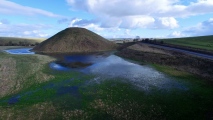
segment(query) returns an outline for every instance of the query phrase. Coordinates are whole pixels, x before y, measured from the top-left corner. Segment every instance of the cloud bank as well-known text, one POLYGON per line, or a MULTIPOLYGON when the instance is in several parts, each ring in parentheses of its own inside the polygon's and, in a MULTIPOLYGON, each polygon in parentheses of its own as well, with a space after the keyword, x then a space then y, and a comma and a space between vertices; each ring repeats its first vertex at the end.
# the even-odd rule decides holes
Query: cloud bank
POLYGON ((167 28, 171 29, 176 28, 179 26, 177 21, 176 18, 181 17, 186 17, 194 15, 210 13, 213 13, 213 1, 211 0, 199 0, 195 2, 191 2, 188 6, 181 4, 181 0, 148 0, 144 1, 138 0, 116 0, 112 1, 104 0, 67 0, 67 2, 73 9, 82 10, 92 14, 95 14, 99 18, 101 23, 101 27, 109 27, 132 28, 153 28, 160 29, 167 28))
POLYGON ((46 30, 51 29, 52 27, 48 25, 40 24, 33 24, 35 25, 27 24, 8 24, 9 22, 8 20, 4 19, 5 22, 2 22, 2 20, 0 20, 0 34, 1 36, 14 37, 34 37, 38 38, 37 37, 41 38, 46 37, 50 37, 48 36, 50 35, 43 31, 46 30))
MULTIPOLYGON (((181 0, 143 0, 145 1, 137 0, 115 0, 111 1, 105 0, 66 0, 71 7, 71 9, 82 11, 85 11, 96 16, 96 23, 92 20, 90 21, 78 18, 71 20, 70 26, 82 27, 89 28, 94 30, 113 29, 135 29, 139 28, 158 29, 177 29, 180 25, 176 18, 180 18, 200 15, 203 14, 213 13, 213 0, 194 0, 186 4, 182 4, 187 1, 181 0)), ((185 31, 185 33, 192 34, 192 32, 200 31, 197 29, 201 29, 202 25, 196 27, 197 31, 190 31, 191 29, 185 31)), ((187 34, 182 34, 176 30, 173 34, 175 36, 182 36, 187 34)), ((202 32, 203 31, 207 34, 209 30, 204 30, 207 28, 203 28, 202 32)), ((201 32, 200 34, 205 34, 201 32)), ((198 34, 197 32, 193 34, 198 34)))
POLYGON ((41 15, 49 17, 62 17, 62 16, 55 14, 51 12, 40 9, 30 7, 21 5, 10 1, 4 0, 0 0, 0 12, 1 14, 5 14, 9 15, 7 14, 18 15, 26 15, 30 16, 37 15, 41 15))
POLYGON ((179 31, 175 31, 169 35, 167 36, 170 37, 182 37, 197 36, 202 36, 209 35, 213 35, 213 18, 209 18, 211 19, 198 23, 197 25, 187 28, 183 29, 185 30, 179 31))

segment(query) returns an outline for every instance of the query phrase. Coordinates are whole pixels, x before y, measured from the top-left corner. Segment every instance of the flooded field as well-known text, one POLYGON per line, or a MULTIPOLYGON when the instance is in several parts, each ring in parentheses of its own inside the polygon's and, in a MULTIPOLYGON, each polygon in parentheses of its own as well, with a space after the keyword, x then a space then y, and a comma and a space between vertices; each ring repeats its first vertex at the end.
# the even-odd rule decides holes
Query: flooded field
POLYGON ((95 77, 89 82, 92 83, 100 83, 105 80, 113 79, 117 79, 123 82, 128 83, 144 91, 146 91, 154 87, 158 89, 162 89, 166 90, 173 89, 178 89, 187 90, 187 87, 183 84, 176 81, 172 78, 162 73, 157 71, 149 66, 136 64, 114 55, 111 53, 107 54, 99 55, 101 54, 84 55, 76 55, 64 56, 63 62, 62 60, 58 65, 57 62, 53 62, 50 64, 50 68, 54 70, 63 71, 77 71, 85 74, 86 75, 92 75, 95 77), (74 63, 72 62, 77 63, 75 62, 80 62, 85 64, 88 63, 92 63, 87 66, 84 67, 74 68, 66 66, 63 66, 63 63, 74 63))
MULTIPOLYGON (((23 89, 18 92, 0 98, 0 104, 1 118, 7 118, 6 112, 10 112, 11 118, 22 118, 22 115, 27 113, 26 119, 30 117, 37 119, 37 117, 44 119, 51 115, 51 119, 175 119, 207 119, 212 118, 213 94, 213 88, 205 83, 199 81, 196 77, 190 76, 174 77, 158 71, 148 65, 143 65, 115 56, 111 51, 106 53, 81 54, 69 55, 54 55, 55 61, 48 63, 44 71, 42 71, 55 77, 46 82, 33 84, 28 87, 23 89), (31 111, 35 112, 34 115, 28 112, 31 111), (33 116, 37 114, 40 116, 33 116)), ((28 51, 29 49, 6 50, 6 52, 18 54, 35 54, 28 51)))

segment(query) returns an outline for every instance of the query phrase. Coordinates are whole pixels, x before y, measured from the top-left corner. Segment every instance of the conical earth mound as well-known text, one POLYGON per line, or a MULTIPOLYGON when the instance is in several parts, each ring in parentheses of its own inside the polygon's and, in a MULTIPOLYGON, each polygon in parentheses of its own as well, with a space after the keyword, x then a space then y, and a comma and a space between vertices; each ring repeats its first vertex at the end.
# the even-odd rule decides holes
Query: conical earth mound
POLYGON ((32 49, 36 52, 49 53, 71 53, 88 52, 92 52, 105 51, 112 50, 116 49, 116 44, 112 42, 107 40, 99 35, 84 28, 71 27, 73 28, 68 28, 58 33, 46 40, 41 43, 32 49))

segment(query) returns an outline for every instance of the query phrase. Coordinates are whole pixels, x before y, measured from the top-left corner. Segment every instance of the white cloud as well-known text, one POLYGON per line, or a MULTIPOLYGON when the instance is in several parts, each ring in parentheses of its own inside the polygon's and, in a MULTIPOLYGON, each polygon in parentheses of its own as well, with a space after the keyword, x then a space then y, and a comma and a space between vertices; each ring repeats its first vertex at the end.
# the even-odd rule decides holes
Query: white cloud
POLYGON ((100 26, 93 23, 94 22, 89 22, 86 20, 81 19, 77 18, 76 18, 72 20, 71 21, 69 27, 81 27, 86 28, 92 30, 99 31, 103 30, 103 29, 99 27, 100 26))
POLYGON ((191 0, 191 2, 187 1, 189 3, 187 4, 182 4, 186 2, 186 1, 180 0, 143 0, 145 1, 137 0, 115 0, 111 1, 107 0, 66 0, 68 4, 72 7, 72 9, 82 10, 95 15, 99 19, 99 23, 93 23, 102 28, 122 28, 126 29, 143 28, 166 29, 173 29, 179 27, 178 21, 175 19, 181 17, 185 17, 209 13, 213 13, 213 0, 191 0))
POLYGON ((154 23, 154 29, 155 27, 158 28, 164 28, 173 29, 179 27, 178 23, 176 19, 172 17, 164 17, 160 18, 157 18, 154 23))
POLYGON ((167 6, 170 6, 177 2, 177 0, 148 0, 144 1, 136 0, 116 0, 112 1, 104 0, 67 0, 68 4, 70 4, 73 8, 86 11, 90 13, 94 14, 98 17, 99 21, 99 23, 92 23, 98 25, 100 26, 98 27, 105 28, 122 28, 126 29, 147 28, 152 28, 163 29, 167 28, 171 29, 175 28, 179 26, 178 23, 175 18, 171 17, 158 17, 158 15, 154 16, 158 11, 162 12, 166 10, 167 6))
POLYGON ((47 37, 50 35, 48 34, 47 34, 41 31, 37 30, 34 30, 30 31, 25 31, 23 32, 23 36, 26 36, 24 37, 28 36, 32 37, 30 36, 39 37, 47 37))
POLYGON ((72 20, 71 21, 69 26, 72 27, 78 27, 78 25, 75 25, 77 21, 78 22, 82 20, 83 19, 76 18, 72 20))
POLYGON ((182 33, 179 31, 174 31, 172 34, 172 36, 177 37, 182 37, 182 33))
POLYGON ((87 20, 78 18, 72 19, 69 26, 72 27, 80 27, 91 28, 95 28, 96 30, 111 29, 120 29, 118 28, 125 29, 130 29, 145 28, 164 29, 173 29, 179 27, 178 23, 175 18, 169 17, 161 18, 157 18, 155 19, 151 17, 147 16, 129 16, 121 18, 111 17, 113 18, 107 17, 103 17, 102 19, 96 20, 87 20))
POLYGON ((106 16, 104 17, 103 17, 99 19, 100 21, 98 22, 102 22, 101 23, 100 27, 105 28, 109 28, 121 26, 119 25, 122 23, 122 19, 116 17, 112 17, 106 16))
POLYGON ((184 30, 183 33, 186 33, 192 36, 196 36, 209 35, 213 35, 213 18, 209 18, 211 19, 202 22, 196 25, 191 27, 184 30))
POLYGON ((172 17, 167 17, 155 18, 148 16, 129 16, 127 17, 123 17, 123 18, 120 23, 122 23, 117 27, 122 28, 128 29, 141 28, 146 28, 163 29, 173 29, 179 27, 178 23, 176 19, 172 17))
POLYGON ((109 2, 109 0, 67 0, 68 4, 72 6, 73 8, 87 11, 87 12, 98 15, 103 15, 120 17, 125 16, 136 16, 140 15, 147 16, 151 16, 155 18, 158 17, 180 17, 194 15, 198 14, 213 13, 213 0, 197 0, 196 2, 192 2, 188 5, 181 4, 181 0, 143 0, 145 1, 137 0, 114 0, 109 2))
POLYGON ((6 19, 1 19, 0 22, 2 24, 10 24, 10 22, 6 19))
POLYGON ((26 6, 21 5, 10 1, 4 0, 0 0, 0 13, 5 14, 20 15, 42 15, 50 17, 62 17, 62 16, 55 14, 51 12, 39 9, 26 6))
POLYGON ((23 34, 26 35, 30 35, 31 33, 31 31, 24 31, 23 34))
POLYGON ((183 29, 185 30, 179 31, 175 31, 168 35, 167 37, 182 37, 197 36, 202 36, 209 35, 213 35, 213 18, 210 18, 210 19, 197 24, 197 25, 187 28, 183 29))
POLYGON ((125 30, 125 35, 130 36, 131 35, 131 31, 128 29, 125 30))
POLYGON ((175 31, 173 32, 166 37, 173 38, 178 38, 182 37, 186 37, 188 36, 184 34, 180 31, 175 31))
POLYGON ((123 20, 120 21, 122 21, 119 27, 122 28, 128 29, 137 28, 147 28, 147 27, 152 25, 155 21, 155 19, 151 17, 147 16, 126 16, 128 17, 123 17, 123 20))
POLYGON ((192 15, 193 14, 200 14, 209 13, 213 13, 213 0, 199 0, 196 2, 192 2, 190 6, 186 8, 186 11, 190 11, 192 15))
POLYGON ((76 18, 72 20, 71 21, 69 25, 69 27, 81 27, 95 31, 101 31, 104 29, 100 27, 98 27, 100 26, 92 22, 88 22, 87 20, 79 19, 80 18, 76 18))
POLYGON ((104 28, 100 28, 99 25, 97 25, 92 23, 84 26, 84 27, 88 29, 90 29, 96 31, 102 31, 103 29, 104 28))
POLYGON ((17 37, 49 37, 49 33, 48 35, 44 30, 49 30, 47 29, 53 28, 51 26, 42 24, 37 24, 33 25, 27 24, 0 24, 0 36, 17 37))
POLYGON ((90 30, 96 32, 96 33, 101 35, 106 38, 119 38, 117 37, 121 38, 130 37, 134 37, 136 36, 131 34, 131 30, 129 29, 121 29, 116 26, 120 26, 119 25, 115 25, 115 27, 101 27, 101 25, 99 24, 95 24, 98 22, 95 20, 85 20, 77 18, 76 18, 72 20, 71 21, 69 25, 69 27, 82 27, 90 30), (96 22, 93 22, 94 21, 96 22))
POLYGON ((103 14, 111 16, 123 16, 142 15, 149 15, 154 13, 157 11, 161 11, 165 9, 165 6, 169 6, 177 2, 177 0, 172 0, 174 1, 168 0, 148 0, 144 1, 136 0, 118 0, 110 1, 110 2, 107 0, 86 0, 79 2, 79 0, 67 0, 68 3, 73 7, 77 9, 85 10, 92 13, 99 14, 103 14))

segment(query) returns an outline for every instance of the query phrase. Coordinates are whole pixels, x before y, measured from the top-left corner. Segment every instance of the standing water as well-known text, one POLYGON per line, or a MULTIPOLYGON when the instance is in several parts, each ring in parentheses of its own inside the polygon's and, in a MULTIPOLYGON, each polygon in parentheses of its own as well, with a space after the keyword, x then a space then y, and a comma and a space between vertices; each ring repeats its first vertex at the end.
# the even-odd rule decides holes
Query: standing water
POLYGON ((117 56, 116 56, 111 53, 106 53, 104 54, 97 54, 71 55, 67 55, 63 56, 63 59, 59 62, 54 62, 50 63, 50 68, 54 70, 63 71, 78 71, 82 73, 91 75, 95 76, 91 81, 90 79, 90 83, 99 83, 102 81, 112 79, 118 79, 122 81, 123 82, 127 82, 142 89, 146 91, 154 87, 159 89, 163 89, 167 90, 172 88, 183 89, 187 89, 180 83, 179 83, 166 75, 148 66, 144 65, 143 66, 126 60, 117 56), (88 66, 86 66, 72 67, 72 63, 76 63, 77 62, 84 64, 88 64, 88 66))
POLYGON ((3 50, 6 52, 10 54, 36 54, 34 52, 30 51, 32 48, 20 48, 18 49, 13 49, 3 50))

